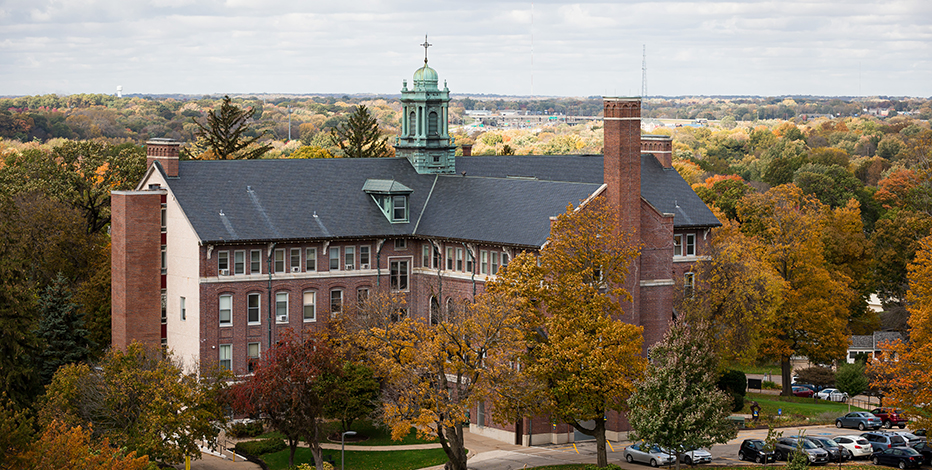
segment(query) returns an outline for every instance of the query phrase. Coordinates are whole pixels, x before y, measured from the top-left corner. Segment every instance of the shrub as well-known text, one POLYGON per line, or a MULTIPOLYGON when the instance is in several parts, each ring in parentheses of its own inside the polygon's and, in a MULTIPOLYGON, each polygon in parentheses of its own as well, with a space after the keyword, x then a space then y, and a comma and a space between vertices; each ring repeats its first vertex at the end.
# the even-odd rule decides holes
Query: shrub
POLYGON ((235 448, 236 452, 256 456, 269 453, 277 452, 286 449, 287 446, 283 439, 275 438, 271 438, 267 439, 241 442, 236 444, 235 448))
POLYGON ((741 411, 744 407, 745 403, 745 395, 733 392, 730 392, 732 397, 733 402, 732 409, 733 412, 737 412, 741 411))
POLYGON ((231 425, 227 433, 230 436, 235 438, 254 437, 259 436, 264 430, 263 426, 261 422, 253 422, 249 423, 239 422, 231 425))
POLYGON ((619 466, 615 464, 609 464, 605 467, 596 467, 598 466, 591 464, 589 464, 584 467, 584 470, 624 470, 619 466))

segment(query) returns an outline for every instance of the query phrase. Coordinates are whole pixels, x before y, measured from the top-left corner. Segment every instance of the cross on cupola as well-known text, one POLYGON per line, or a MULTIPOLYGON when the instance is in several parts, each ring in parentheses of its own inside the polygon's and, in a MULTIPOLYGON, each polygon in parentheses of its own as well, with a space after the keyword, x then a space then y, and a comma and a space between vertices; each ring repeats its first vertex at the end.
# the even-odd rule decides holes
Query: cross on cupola
POLYGON ((428 48, 433 45, 429 43, 427 39, 427 34, 425 34, 425 42, 420 45, 425 48, 425 60, 424 58, 425 65, 428 61, 428 48))

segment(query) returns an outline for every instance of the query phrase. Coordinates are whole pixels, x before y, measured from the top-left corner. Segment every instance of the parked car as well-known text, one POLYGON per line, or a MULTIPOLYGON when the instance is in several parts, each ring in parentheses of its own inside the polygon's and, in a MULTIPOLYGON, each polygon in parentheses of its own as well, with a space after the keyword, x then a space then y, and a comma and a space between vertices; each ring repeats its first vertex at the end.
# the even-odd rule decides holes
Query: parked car
POLYGON ((798 384, 794 382, 792 385, 795 386, 807 388, 813 391, 813 393, 816 393, 822 390, 824 387, 811 384, 798 384))
POLYGON ((870 456, 873 452, 873 449, 869 441, 867 441, 864 437, 851 435, 845 435, 843 436, 837 436, 833 439, 837 444, 845 449, 849 455, 849 459, 866 458, 870 456))
POLYGON ((923 464, 929 465, 932 464, 932 449, 927 442, 924 441, 912 447, 917 451, 923 456, 923 464))
POLYGON ((850 412, 845 415, 836 419, 835 424, 837 428, 841 428, 845 427, 852 428, 856 428, 862 431, 866 429, 878 429, 881 427, 882 423, 881 419, 868 412, 850 412))
POLYGON ((908 423, 908 419, 903 415, 901 410, 894 408, 876 408, 870 412, 882 420, 883 427, 889 429, 893 426, 897 426, 901 429, 905 428, 908 423))
POLYGON ((797 452, 797 447, 806 454, 809 460, 810 464, 817 464, 828 463, 829 459, 829 454, 810 440, 806 438, 786 437, 777 439, 775 450, 779 458, 783 460, 789 460, 793 453, 797 452))
POLYGON ((799 386, 793 386, 792 391, 793 395, 799 397, 810 398, 814 396, 814 391, 808 388, 799 386))
POLYGON ((837 402, 846 402, 849 398, 848 394, 839 390, 835 388, 825 388, 815 394, 815 398, 837 402))
POLYGON ((776 452, 766 450, 766 444, 763 440, 757 439, 745 439, 742 443, 738 452, 738 456, 740 460, 751 460, 757 463, 762 463, 775 462, 777 458, 776 452))
POLYGON ((711 454, 708 450, 700 448, 687 450, 681 455, 681 462, 689 465, 706 463, 710 463, 712 458, 711 454))
POLYGON ((890 431, 893 433, 902 436, 907 442, 907 446, 914 447, 921 442, 925 442, 927 438, 918 436, 910 432, 904 431, 890 431))
POLYGON ((818 446, 829 453, 829 460, 832 462, 843 462, 848 460, 848 454, 846 450, 838 445, 835 441, 827 437, 807 436, 807 438, 814 442, 818 446))
POLYGON ((869 432, 863 433, 860 435, 869 441, 874 451, 884 450, 889 448, 898 447, 908 447, 906 440, 903 437, 891 432, 869 432))
POLYGON ((921 454, 913 448, 907 447, 893 447, 879 451, 873 453, 871 457, 872 462, 876 465, 887 465, 896 466, 902 469, 913 467, 917 468, 922 464, 923 458, 921 454))
POLYGON ((649 447, 643 443, 636 443, 628 446, 624 449, 623 454, 626 461, 630 463, 637 461, 638 462, 647 463, 654 467, 661 465, 667 465, 672 464, 676 461, 673 456, 656 446, 649 447))

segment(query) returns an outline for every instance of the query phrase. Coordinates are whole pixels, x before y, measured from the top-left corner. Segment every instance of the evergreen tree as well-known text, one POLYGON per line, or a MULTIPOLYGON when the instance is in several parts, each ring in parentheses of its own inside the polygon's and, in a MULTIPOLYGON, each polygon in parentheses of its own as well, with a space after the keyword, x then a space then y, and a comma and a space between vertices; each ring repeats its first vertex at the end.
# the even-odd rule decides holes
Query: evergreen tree
POLYGON ((60 273, 43 292, 38 301, 41 318, 36 334, 45 344, 45 350, 39 354, 38 372, 42 384, 49 384, 58 368, 63 365, 87 360, 90 353, 91 342, 88 338, 88 332, 84 327, 83 315, 78 313, 78 305, 73 302, 67 279, 60 273))
POLYGON ((247 138, 250 128, 248 121, 259 110, 255 108, 243 109, 233 104, 230 96, 224 96, 220 109, 208 113, 206 125, 192 118, 199 129, 196 133, 198 140, 191 152, 194 158, 227 160, 238 159, 252 159, 259 158, 273 147, 269 145, 252 145, 264 136, 265 132, 247 138))
POLYGON ((339 125, 331 130, 331 140, 334 145, 338 145, 346 158, 375 158, 391 156, 391 152, 387 144, 387 137, 383 137, 380 130, 376 119, 364 105, 359 105, 348 121, 339 125))
POLYGON ((650 445, 657 445, 675 454, 678 469, 682 454, 688 450, 717 443, 725 443, 736 435, 736 430, 729 420, 731 396, 716 387, 718 376, 718 360, 712 347, 714 341, 708 326, 701 322, 690 324, 680 321, 674 322, 662 341, 656 344, 651 350, 652 362, 649 366, 646 378, 637 384, 636 390, 628 401, 630 408, 628 419, 637 437, 650 445))

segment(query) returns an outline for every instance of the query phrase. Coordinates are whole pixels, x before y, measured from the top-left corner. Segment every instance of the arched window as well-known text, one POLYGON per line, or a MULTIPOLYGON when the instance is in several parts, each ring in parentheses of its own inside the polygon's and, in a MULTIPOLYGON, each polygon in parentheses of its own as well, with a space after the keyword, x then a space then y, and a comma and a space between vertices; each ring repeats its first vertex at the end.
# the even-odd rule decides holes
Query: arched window
POLYGON ((408 134, 412 136, 415 135, 417 126, 417 121, 416 114, 413 110, 409 115, 408 132, 409 130, 408 134))
POLYGON ((438 135, 438 126, 439 122, 437 113, 433 111, 429 113, 428 122, 428 135, 434 136, 438 135))
POLYGON ((430 324, 435 325, 440 323, 440 303, 436 296, 431 296, 430 301, 430 324))

